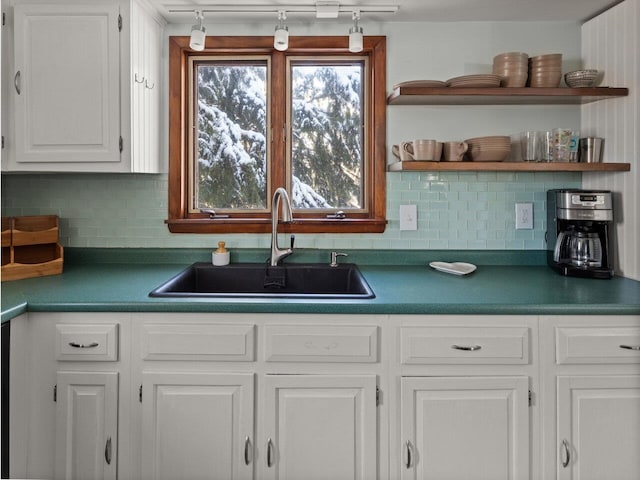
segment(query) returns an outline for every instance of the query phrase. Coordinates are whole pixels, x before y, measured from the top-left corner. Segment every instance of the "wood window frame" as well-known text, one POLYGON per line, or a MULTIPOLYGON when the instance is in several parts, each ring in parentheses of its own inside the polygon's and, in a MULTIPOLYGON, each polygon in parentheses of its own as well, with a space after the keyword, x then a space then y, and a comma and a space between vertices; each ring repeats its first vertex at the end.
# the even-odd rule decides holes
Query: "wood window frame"
MULTIPOLYGON (((196 52, 189 49, 189 36, 170 36, 169 43, 169 159, 168 184, 168 218, 166 222, 171 233, 266 233, 271 231, 271 213, 240 213, 231 215, 227 218, 212 218, 206 213, 189 213, 188 123, 188 102, 189 56, 209 53, 248 55, 273 54, 271 67, 273 78, 281 78, 283 90, 286 71, 286 55, 274 55, 272 36, 238 37, 207 37, 204 52, 196 52)), ((279 231, 303 233, 384 233, 386 222, 386 36, 364 36, 364 50, 357 55, 348 51, 348 38, 341 36, 330 37, 290 37, 288 53, 323 56, 329 55, 368 56, 370 69, 368 81, 370 89, 366 110, 368 129, 365 150, 368 154, 364 160, 369 170, 364 195, 368 211, 363 214, 347 214, 346 218, 336 219, 305 213, 294 215, 294 223, 280 225, 279 231)), ((287 186, 286 168, 286 146, 283 136, 274 134, 272 139, 271 156, 283 160, 271 162, 269 175, 272 187, 287 186)), ((284 119, 286 114, 284 101, 271 105, 271 119, 284 119)))

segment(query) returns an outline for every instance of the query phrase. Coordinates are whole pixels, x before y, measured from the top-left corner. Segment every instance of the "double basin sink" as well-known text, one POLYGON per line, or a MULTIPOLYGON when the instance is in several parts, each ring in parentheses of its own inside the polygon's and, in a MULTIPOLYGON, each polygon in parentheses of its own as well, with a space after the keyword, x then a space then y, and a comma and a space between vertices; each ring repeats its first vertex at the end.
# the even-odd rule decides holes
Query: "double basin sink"
POLYGON ((286 298, 309 299, 370 299, 376 296, 362 274, 355 264, 342 264, 335 266, 313 263, 293 263, 272 267, 267 264, 251 263, 243 263, 220 266, 202 262, 193 264, 177 275, 150 292, 150 297, 189 298, 215 298, 220 297, 243 298, 286 298))

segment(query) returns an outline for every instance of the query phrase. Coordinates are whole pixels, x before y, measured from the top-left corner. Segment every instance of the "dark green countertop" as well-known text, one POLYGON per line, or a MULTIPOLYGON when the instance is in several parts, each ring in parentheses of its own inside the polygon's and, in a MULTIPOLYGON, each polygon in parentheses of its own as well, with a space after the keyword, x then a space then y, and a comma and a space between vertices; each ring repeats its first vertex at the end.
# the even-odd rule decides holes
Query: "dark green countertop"
MULTIPOLYGON (((470 252, 455 254, 448 252, 446 257, 441 253, 396 255, 388 260, 402 264, 372 265, 358 261, 370 259, 354 253, 349 260, 357 264, 377 296, 374 300, 233 299, 183 299, 149 298, 150 291, 195 261, 203 261, 202 252, 191 256, 164 255, 153 258, 164 263, 150 263, 151 257, 130 252, 124 255, 119 254, 107 262, 100 262, 91 253, 77 252, 71 255, 73 261, 65 263, 64 274, 2 283, 2 323, 26 311, 159 312, 257 312, 375 314, 583 314, 594 315, 615 314, 619 315, 640 314, 640 282, 619 277, 609 280, 585 279, 561 276, 540 262, 541 255, 525 255, 514 265, 498 264, 513 259, 507 255, 495 261, 497 253, 493 253, 493 264, 481 264, 492 260, 485 255, 470 252), (474 273, 466 276, 456 276, 436 271, 426 265, 432 259, 474 262, 479 266, 474 273)), ((324 259, 327 255, 323 253, 300 256, 300 261, 310 261, 308 256, 324 259)), ((249 255, 245 255, 242 261, 256 261, 249 255)))

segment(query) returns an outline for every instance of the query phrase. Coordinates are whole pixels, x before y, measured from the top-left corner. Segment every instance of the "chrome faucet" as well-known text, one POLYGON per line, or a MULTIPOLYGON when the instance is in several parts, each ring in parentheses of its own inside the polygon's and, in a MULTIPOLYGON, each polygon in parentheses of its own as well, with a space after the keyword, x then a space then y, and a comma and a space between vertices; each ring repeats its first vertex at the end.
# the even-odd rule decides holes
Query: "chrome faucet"
POLYGON ((289 223, 293 221, 292 209, 289 196, 284 188, 278 187, 274 193, 272 200, 271 210, 272 222, 272 232, 271 247, 270 266, 277 266, 279 262, 293 253, 293 248, 295 236, 291 235, 291 244, 290 248, 284 249, 279 249, 278 244, 277 229, 280 204, 280 200, 283 199, 282 208, 282 223, 289 223))

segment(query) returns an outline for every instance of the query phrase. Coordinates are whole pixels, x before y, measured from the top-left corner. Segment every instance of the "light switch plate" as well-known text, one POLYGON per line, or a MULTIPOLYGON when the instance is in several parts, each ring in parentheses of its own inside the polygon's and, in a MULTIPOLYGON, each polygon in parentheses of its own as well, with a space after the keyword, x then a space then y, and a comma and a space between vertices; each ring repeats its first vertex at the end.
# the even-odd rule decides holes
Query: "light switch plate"
POLYGON ((401 231, 413 231, 417 230, 417 205, 400 205, 399 211, 400 227, 401 231))
POLYGON ((516 203, 515 206, 516 213, 515 226, 516 229, 533 229, 533 203, 516 203))

